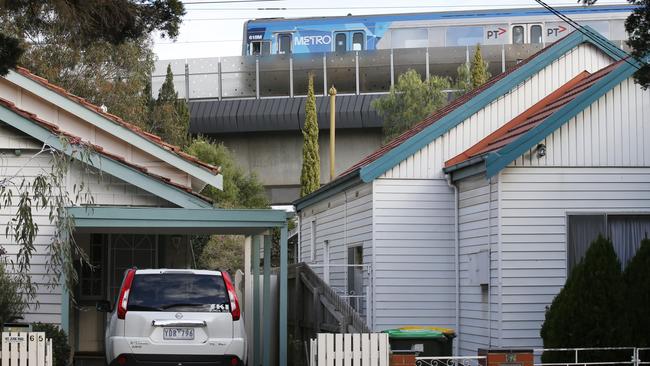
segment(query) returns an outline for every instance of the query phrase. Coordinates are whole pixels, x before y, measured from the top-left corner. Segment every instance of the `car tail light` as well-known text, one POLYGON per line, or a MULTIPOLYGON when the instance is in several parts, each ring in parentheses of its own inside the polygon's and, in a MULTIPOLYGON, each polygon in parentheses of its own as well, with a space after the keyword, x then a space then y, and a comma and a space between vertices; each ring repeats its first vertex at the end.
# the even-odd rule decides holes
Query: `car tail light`
POLYGON ((222 276, 226 285, 227 290, 230 301, 230 310, 233 320, 235 321, 240 319, 241 312, 236 292, 230 277, 227 272, 222 272, 222 276))
POLYGON ((125 319, 126 314, 127 310, 128 299, 132 283, 136 271, 135 267, 131 269, 127 270, 127 272, 120 291, 117 304, 117 311, 118 319, 125 319))

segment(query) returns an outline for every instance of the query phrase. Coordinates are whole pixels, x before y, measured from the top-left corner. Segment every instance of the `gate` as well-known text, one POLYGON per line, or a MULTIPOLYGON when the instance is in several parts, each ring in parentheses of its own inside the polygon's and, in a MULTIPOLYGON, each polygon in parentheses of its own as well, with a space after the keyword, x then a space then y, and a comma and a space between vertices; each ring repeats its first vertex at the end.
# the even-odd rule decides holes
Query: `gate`
POLYGON ((310 346, 310 366, 341 366, 356 365, 363 366, 388 366, 390 349, 388 341, 388 334, 383 333, 361 334, 321 334, 317 335, 317 339, 312 339, 310 346))
POLYGON ((0 366, 53 366, 52 359, 52 339, 46 339, 44 332, 2 332, 2 346, 0 356, 0 366))

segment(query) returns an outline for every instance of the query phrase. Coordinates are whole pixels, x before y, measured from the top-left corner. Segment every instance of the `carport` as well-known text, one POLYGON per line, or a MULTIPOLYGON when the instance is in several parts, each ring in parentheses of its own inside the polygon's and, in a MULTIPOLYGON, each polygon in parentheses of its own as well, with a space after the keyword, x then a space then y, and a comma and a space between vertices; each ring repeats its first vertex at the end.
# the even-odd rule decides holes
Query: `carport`
MULTIPOLYGON (((246 299, 246 308, 254 310, 244 314, 244 320, 252 325, 246 327, 252 331, 248 334, 249 356, 249 364, 255 365, 271 366, 274 362, 271 357, 271 339, 278 336, 278 366, 287 366, 287 281, 288 245, 287 212, 280 210, 263 209, 251 210, 229 210, 213 208, 196 208, 124 207, 93 206, 68 208, 68 212, 75 218, 75 234, 117 234, 193 235, 200 234, 245 235, 246 264, 245 273, 248 278, 246 284, 252 286, 251 299, 246 299), (280 230, 280 264, 279 273, 278 334, 272 335, 271 312, 273 308, 271 301, 271 231, 276 228, 280 230), (260 253, 263 249, 264 254, 262 296, 255 294, 260 294, 260 266, 252 264, 260 262, 260 253)), ((70 297, 68 291, 62 291, 62 327, 68 332, 70 324, 70 297)))

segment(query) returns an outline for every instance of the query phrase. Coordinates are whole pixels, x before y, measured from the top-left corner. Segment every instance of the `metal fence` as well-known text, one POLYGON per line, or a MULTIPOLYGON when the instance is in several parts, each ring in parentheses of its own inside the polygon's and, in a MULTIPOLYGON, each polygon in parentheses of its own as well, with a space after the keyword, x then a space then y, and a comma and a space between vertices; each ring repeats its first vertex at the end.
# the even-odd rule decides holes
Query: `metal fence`
MULTIPOLYGON (((155 96, 164 81, 168 64, 173 72, 175 88, 180 97, 188 99, 214 99, 290 97, 306 95, 309 75, 314 75, 315 91, 317 95, 326 95, 330 86, 334 83, 339 94, 366 94, 387 92, 401 74, 410 69, 418 71, 423 76, 432 75, 456 77, 458 66, 469 61, 473 57, 474 47, 439 47, 356 51, 341 53, 299 54, 259 56, 239 56, 212 58, 161 60, 157 62, 152 78, 152 92, 155 96)), ((493 74, 501 73, 541 49, 543 45, 484 45, 481 49, 483 57, 489 63, 489 71, 493 74)))
POLYGON ((534 351, 535 360, 540 362, 536 362, 534 366, 578 366, 601 365, 624 365, 637 366, 650 364, 650 348, 620 347, 596 347, 594 348, 558 348, 536 349, 534 351), (552 356, 553 362, 542 362, 542 356, 544 354, 552 356))
POLYGON ((485 366, 486 356, 455 356, 453 357, 416 357, 416 366, 485 366))

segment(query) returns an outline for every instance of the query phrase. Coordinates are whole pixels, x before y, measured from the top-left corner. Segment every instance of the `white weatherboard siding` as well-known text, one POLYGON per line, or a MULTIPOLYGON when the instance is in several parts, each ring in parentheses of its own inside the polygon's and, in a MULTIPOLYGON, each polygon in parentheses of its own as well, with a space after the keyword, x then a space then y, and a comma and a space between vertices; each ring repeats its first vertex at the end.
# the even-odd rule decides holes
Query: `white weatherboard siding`
POLYGON ((454 226, 454 193, 445 180, 439 179, 406 180, 390 179, 376 179, 374 183, 375 257, 375 331, 407 325, 432 325, 448 327, 454 327, 455 309, 454 226))
POLYGON ((547 147, 547 155, 538 159, 535 152, 531 151, 517 159, 513 164, 519 166, 650 166, 650 116, 650 90, 644 90, 630 77, 608 92, 588 107, 542 141, 547 147))
MULTIPOLYGON (((33 305, 25 312, 25 321, 30 322, 36 321, 60 324, 61 308, 61 291, 59 287, 52 289, 47 286, 50 278, 46 268, 46 262, 49 258, 47 251, 54 229, 48 218, 48 212, 44 210, 34 211, 34 221, 39 225, 39 231, 35 243, 36 251, 32 258, 32 265, 30 271, 34 282, 39 284, 36 300, 41 304, 37 309, 33 305)), ((23 177, 31 181, 37 174, 50 172, 50 156, 45 154, 33 157, 42 144, 10 128, 4 126, 0 132, 0 178, 5 178, 16 175, 20 177, 15 182, 21 182, 23 177), (15 155, 14 150, 17 146, 22 148, 20 156, 15 155)), ((140 189, 106 174, 96 175, 84 178, 85 183, 90 185, 90 190, 94 195, 95 204, 112 205, 169 206, 168 203, 140 189)), ((7 250, 8 258, 14 259, 19 249, 10 236, 8 239, 4 234, 0 236, 0 246, 7 250)), ((78 164, 73 164, 70 169, 68 176, 68 187, 79 184, 84 173, 78 164)), ((18 199, 14 199, 14 207, 2 208, 0 212, 3 234, 5 224, 13 217, 18 199)))
POLYGON ((597 168, 566 167, 562 168, 542 167, 529 168, 519 167, 508 167, 500 174, 501 234, 502 239, 503 313, 503 347, 542 347, 539 335, 545 309, 564 284, 566 277, 566 213, 589 212, 637 212, 650 213, 650 168, 603 167, 597 168))
POLYGON ((499 318, 498 301, 498 199, 496 179, 491 183, 482 176, 476 176, 461 181, 458 185, 459 195, 459 209, 460 281, 460 326, 457 340, 460 344, 460 352, 464 355, 476 355, 477 349, 482 348, 490 348, 498 345, 499 318), (489 265, 490 273, 490 287, 484 287, 470 282, 470 256, 481 251, 489 251, 491 260, 489 265), (492 330, 487 326, 491 322, 492 330), (488 297, 492 298, 489 304, 488 297))
MULTIPOLYGON (((347 286, 347 271, 345 267, 335 265, 346 265, 348 261, 348 247, 363 246, 363 264, 372 264, 372 184, 361 184, 344 191, 305 209, 301 212, 300 223, 301 227, 300 244, 300 261, 305 262, 313 266, 314 271, 327 281, 333 289, 343 291, 347 286), (324 278, 325 241, 328 240, 329 254, 329 278, 324 278), (311 261, 311 242, 315 243, 314 261, 311 261), (311 234, 313 224, 316 236, 312 242, 311 234)), ((364 287, 369 285, 370 279, 364 274, 364 287)))
POLYGON ((581 44, 515 88, 509 93, 497 99, 476 113, 385 173, 382 178, 445 178, 442 169, 444 163, 467 149, 483 138, 520 114, 563 85, 583 71, 595 72, 612 63, 612 59, 601 51, 590 44, 581 44))

